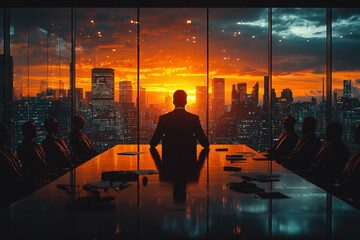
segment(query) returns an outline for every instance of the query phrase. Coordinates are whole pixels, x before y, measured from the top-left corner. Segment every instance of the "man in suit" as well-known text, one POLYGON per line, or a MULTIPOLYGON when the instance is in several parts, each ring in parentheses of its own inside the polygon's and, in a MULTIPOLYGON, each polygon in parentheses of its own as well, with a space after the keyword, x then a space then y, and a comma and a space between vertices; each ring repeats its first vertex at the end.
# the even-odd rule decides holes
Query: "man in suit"
MULTIPOLYGON (((358 190, 360 186, 360 150, 358 150, 353 156, 350 161, 346 164, 346 166, 340 175, 337 181, 338 185, 339 183, 343 194, 349 197, 358 202, 360 201, 360 194, 358 190)), ((360 143, 360 123, 358 123, 355 130, 353 137, 354 141, 355 144, 359 145, 360 143)))
POLYGON ((6 145, 9 140, 9 127, 5 124, 1 124, 0 127, 0 176, 1 188, 5 193, 1 199, 0 202, 3 203, 14 200, 24 195, 29 192, 35 188, 35 184, 33 182, 28 176, 24 174, 23 170, 15 154, 6 145))
POLYGON ((299 139, 297 144, 293 151, 290 153, 289 157, 285 159, 282 165, 287 168, 294 171, 298 174, 302 176, 306 174, 306 172, 314 160, 321 148, 321 144, 320 140, 316 137, 315 132, 317 123, 315 118, 311 116, 303 118, 302 129, 302 135, 299 139))
POLYGON ((297 143, 298 139, 298 136, 295 131, 294 128, 296 121, 294 117, 290 115, 285 117, 283 124, 284 132, 281 133, 278 140, 274 145, 273 147, 269 149, 268 154, 265 155, 270 158, 275 160, 276 162, 281 164, 284 160, 284 159, 288 158, 291 152, 295 147, 297 143))
POLYGON ((89 160, 94 157, 98 155, 98 153, 93 146, 93 145, 87 136, 83 131, 85 127, 86 122, 83 116, 79 114, 76 114, 73 119, 74 129, 71 131, 70 136, 70 143, 73 151, 77 159, 80 163, 89 160))
POLYGON ((37 138, 37 134, 38 130, 34 122, 29 120, 22 125, 22 131, 24 138, 17 148, 17 155, 20 162, 25 171, 29 173, 32 177, 37 178, 47 178, 50 171, 52 165, 48 163, 46 157, 45 153, 43 149, 39 144, 35 142, 35 138, 37 138))
POLYGON ((56 168, 70 168, 72 165, 72 158, 67 146, 62 138, 57 137, 59 130, 59 125, 58 121, 54 118, 50 118, 45 121, 44 125, 46 130, 48 134, 46 138, 42 141, 42 146, 44 149, 47 159, 47 161, 52 163, 56 168))
POLYGON ((314 163, 310 167, 307 172, 307 178, 312 181, 316 182, 320 184, 331 184, 335 183, 343 170, 348 160, 350 153, 347 147, 342 140, 343 129, 341 124, 337 122, 330 122, 326 128, 326 137, 327 145, 320 150, 316 157, 314 163))
POLYGON ((173 96, 173 104, 175 105, 175 109, 171 112, 160 116, 158 124, 150 143, 151 148, 155 147, 162 141, 163 158, 165 153, 171 155, 189 153, 191 156, 194 151, 196 156, 196 141, 197 139, 203 148, 209 148, 209 143, 200 123, 199 116, 188 112, 184 109, 187 102, 187 93, 183 90, 176 90, 173 96))

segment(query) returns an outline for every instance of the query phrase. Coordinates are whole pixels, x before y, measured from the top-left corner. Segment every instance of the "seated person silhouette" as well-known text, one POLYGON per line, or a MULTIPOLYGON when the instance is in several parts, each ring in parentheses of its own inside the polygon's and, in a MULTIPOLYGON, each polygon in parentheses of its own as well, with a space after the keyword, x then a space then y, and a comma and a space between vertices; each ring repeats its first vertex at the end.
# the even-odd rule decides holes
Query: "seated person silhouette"
MULTIPOLYGON (((360 151, 359 149, 354 155, 351 160, 347 163, 344 169, 340 175, 337 181, 338 185, 339 183, 343 194, 348 197, 355 199, 360 200, 360 194, 358 190, 360 187, 360 151)), ((353 137, 354 139, 354 143, 358 145, 360 144, 360 123, 358 123, 355 130, 353 137)))
POLYGON ((332 184, 336 182, 339 176, 343 170, 349 157, 350 153, 348 149, 341 139, 343 133, 343 129, 340 123, 336 122, 330 122, 326 128, 326 139, 327 145, 320 150, 315 159, 313 163, 308 170, 306 177, 310 180, 317 183, 322 184, 332 184))
POLYGON ((281 133, 278 140, 274 145, 273 147, 268 150, 268 154, 265 155, 271 159, 274 159, 276 162, 281 163, 287 158, 296 145, 298 140, 298 136, 295 131, 294 128, 296 121, 294 117, 289 115, 290 116, 286 116, 283 122, 283 128, 285 131, 281 133))
POLYGON ((37 136, 38 129, 33 121, 27 121, 22 126, 22 131, 24 138, 17 148, 17 155, 20 163, 25 171, 29 173, 32 177, 37 178, 48 178, 51 167, 52 167, 47 161, 45 153, 42 147, 34 141, 37 136))
POLYGON ((166 154, 175 155, 190 151, 196 154, 196 140, 198 140, 202 147, 209 148, 209 142, 201 126, 199 118, 197 115, 190 113, 185 110, 185 106, 187 103, 187 93, 183 90, 177 90, 173 95, 173 103, 176 107, 173 111, 159 117, 159 122, 150 142, 151 149, 155 147, 162 141, 162 148, 163 156, 166 154))
POLYGON ((150 152, 157 168, 159 172, 159 182, 165 182, 173 184, 173 200, 177 203, 184 203, 186 200, 186 187, 188 183, 194 183, 199 182, 200 173, 206 158, 209 152, 209 148, 203 148, 199 155, 198 161, 193 151, 191 151, 181 155, 173 156, 166 155, 161 159, 160 155, 156 148, 150 148, 150 152))
POLYGON ((282 165, 287 168, 297 173, 302 176, 306 173, 307 170, 313 162, 316 156, 321 148, 321 144, 320 140, 316 137, 315 132, 317 123, 315 118, 311 116, 303 118, 302 127, 302 135, 299 139, 297 144, 293 151, 290 153, 289 157, 285 159, 282 165))
POLYGON ((47 161, 52 163, 56 168, 70 168, 72 165, 72 157, 63 139, 56 136, 59 132, 59 125, 58 121, 54 118, 50 118, 45 121, 44 126, 48 134, 41 144, 45 152, 47 159, 47 161))
POLYGON ((0 200, 1 204, 18 198, 19 197, 24 195, 35 187, 34 183, 31 180, 24 172, 15 154, 6 145, 9 141, 9 127, 5 124, 1 124, 0 127, 0 176, 1 188, 4 193, 0 200))
POLYGON ((82 115, 78 114, 73 117, 73 119, 74 129, 71 131, 70 136, 70 143, 73 151, 79 163, 89 160, 98 155, 98 153, 95 149, 93 145, 87 136, 83 131, 85 127, 86 122, 82 115))

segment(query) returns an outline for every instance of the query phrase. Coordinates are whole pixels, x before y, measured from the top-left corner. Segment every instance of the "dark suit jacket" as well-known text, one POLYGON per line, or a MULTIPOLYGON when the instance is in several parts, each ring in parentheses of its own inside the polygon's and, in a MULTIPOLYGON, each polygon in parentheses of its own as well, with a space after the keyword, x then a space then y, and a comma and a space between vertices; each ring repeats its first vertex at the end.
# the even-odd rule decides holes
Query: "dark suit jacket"
POLYGON ((308 177, 312 180, 321 184, 330 184, 335 183, 343 170, 350 155, 349 151, 345 144, 340 140, 340 141, 328 144, 327 146, 323 147, 317 155, 314 162, 309 169, 307 173, 307 177, 308 177))
POLYGON ((296 171, 301 175, 304 175, 314 161, 314 160, 316 156, 319 152, 321 148, 321 143, 319 139, 314 135, 309 135, 311 136, 304 136, 300 137, 296 146, 287 159, 284 160, 283 165, 285 167, 291 170, 296 171))
POLYGON ((22 140, 24 141, 18 145, 17 150, 17 155, 20 162, 24 170, 34 177, 41 177, 45 174, 49 172, 51 165, 49 166, 48 162, 47 162, 45 153, 43 149, 40 145, 35 142, 27 140, 22 140))
POLYGON ((297 144, 298 140, 298 136, 295 131, 286 131, 281 133, 278 140, 271 149, 267 152, 271 155, 269 156, 277 161, 275 162, 281 163, 285 160, 284 159, 288 158, 290 153, 291 153, 297 144))
POLYGON ((24 196, 35 188, 36 186, 32 179, 25 175, 23 170, 15 154, 11 150, 11 149, 5 146, 0 146, 0 183, 1 189, 3 193, 0 199, 0 205, 4 203, 9 203, 14 201, 24 196))
POLYGON ((163 155, 165 152, 172 153, 177 153, 193 151, 196 156, 196 140, 198 140, 202 147, 207 148, 209 147, 209 143, 207 138, 201 126, 199 118, 197 115, 188 112, 184 109, 175 109, 175 110, 164 115, 160 116, 158 124, 154 134, 150 142, 150 147, 156 147, 162 139, 162 143, 163 155))
POLYGON ((71 155, 63 139, 61 138, 51 136, 47 136, 42 142, 42 146, 45 152, 47 159, 47 161, 52 163, 56 168, 67 168, 71 167, 72 159, 71 155))
POLYGON ((98 155, 97 151, 95 149, 86 134, 81 131, 77 130, 74 129, 70 134, 70 143, 73 151, 78 160, 82 161, 86 161, 98 155))
POLYGON ((0 146, 0 175, 1 183, 9 183, 11 184, 15 182, 21 182, 24 176, 22 168, 19 163, 17 158, 13 152, 7 147, 3 146, 0 146))

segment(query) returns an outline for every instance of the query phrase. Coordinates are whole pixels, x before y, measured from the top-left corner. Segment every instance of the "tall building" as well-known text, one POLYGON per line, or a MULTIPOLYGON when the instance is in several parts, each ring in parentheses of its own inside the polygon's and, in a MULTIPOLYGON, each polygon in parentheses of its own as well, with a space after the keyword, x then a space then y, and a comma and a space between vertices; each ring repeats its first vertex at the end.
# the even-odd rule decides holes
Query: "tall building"
POLYGON ((99 148, 106 149, 107 144, 114 138, 115 117, 114 106, 114 69, 106 68, 93 68, 92 71, 92 94, 93 112, 92 110, 93 131, 92 131, 95 143, 99 148))
POLYGON ((240 103, 244 103, 246 98, 247 90, 247 83, 238 83, 237 86, 237 90, 239 97, 239 99, 240 103))
POLYGON ((213 116, 217 116, 219 117, 224 114, 225 110, 225 79, 223 78, 214 78, 212 81, 212 104, 213 116))
POLYGON ((83 105, 83 88, 75 88, 75 101, 76 111, 80 111, 82 109, 83 105))
POLYGON ((269 76, 264 76, 264 90, 263 101, 263 105, 264 109, 268 109, 269 105, 269 76))
POLYGON ((344 80, 343 83, 344 86, 343 87, 344 95, 342 96, 349 98, 350 100, 351 96, 351 80, 344 80))
POLYGON ((238 93, 236 89, 236 85, 234 83, 232 86, 231 101, 232 107, 239 104, 239 98, 238 93))
POLYGON ((133 101, 133 95, 132 82, 130 81, 120 81, 119 84, 119 103, 132 103, 133 101))
POLYGON ((285 89, 283 89, 282 93, 281 91, 281 95, 280 99, 282 100, 285 100, 291 103, 293 102, 293 94, 291 89, 287 88, 285 89))
POLYGON ((254 106, 256 107, 258 105, 259 89, 259 85, 257 81, 256 83, 253 87, 252 94, 251 93, 252 97, 252 101, 254 106))
POLYGON ((92 100, 92 92, 88 91, 86 91, 85 94, 85 103, 88 107, 89 105, 92 100))

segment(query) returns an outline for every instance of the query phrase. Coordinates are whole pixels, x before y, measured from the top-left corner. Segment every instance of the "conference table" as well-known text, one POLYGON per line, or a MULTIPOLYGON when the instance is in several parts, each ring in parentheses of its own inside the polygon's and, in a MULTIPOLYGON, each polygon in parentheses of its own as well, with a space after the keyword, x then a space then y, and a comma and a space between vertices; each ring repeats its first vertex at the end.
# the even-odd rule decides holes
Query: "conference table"
MULTIPOLYGON (((2 239, 306 239, 360 239, 360 211, 322 189, 272 161, 266 159, 258 153, 245 145, 211 145, 209 153, 204 155, 194 175, 190 177, 180 169, 178 175, 188 176, 180 183, 173 180, 164 174, 148 145, 117 145, 76 168, 26 197, 1 210, 0 215, 1 223, 0 227, 2 239), (102 173, 110 171, 126 171, 138 177, 121 181, 102 181, 102 173), (242 159, 230 158, 226 155, 242 155, 242 159)), ((161 160, 161 145, 157 149, 161 160)), ((202 148, 198 145, 197 151, 199 155, 202 148)))

